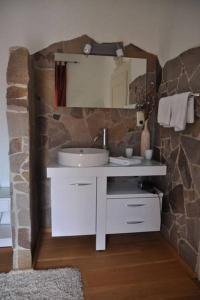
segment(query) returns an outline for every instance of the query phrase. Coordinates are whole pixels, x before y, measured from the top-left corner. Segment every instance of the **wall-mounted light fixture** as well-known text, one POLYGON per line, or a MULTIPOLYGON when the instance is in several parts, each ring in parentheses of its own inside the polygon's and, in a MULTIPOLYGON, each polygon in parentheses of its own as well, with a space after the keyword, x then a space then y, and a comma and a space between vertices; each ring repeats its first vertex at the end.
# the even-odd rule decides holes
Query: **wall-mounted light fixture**
POLYGON ((83 49, 84 54, 89 55, 90 54, 92 49, 92 45, 88 43, 86 43, 83 49))
POLYGON ((117 57, 123 57, 124 56, 124 52, 121 46, 119 45, 117 45, 116 54, 117 57))

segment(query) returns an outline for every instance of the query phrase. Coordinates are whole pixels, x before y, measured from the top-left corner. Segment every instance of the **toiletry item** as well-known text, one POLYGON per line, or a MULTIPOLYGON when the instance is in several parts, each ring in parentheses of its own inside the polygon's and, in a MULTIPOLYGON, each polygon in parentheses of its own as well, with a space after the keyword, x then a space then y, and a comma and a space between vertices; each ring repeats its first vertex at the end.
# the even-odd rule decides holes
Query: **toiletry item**
POLYGON ((133 165, 137 165, 141 163, 143 161, 140 159, 134 159, 126 158, 122 156, 118 157, 109 157, 109 162, 117 165, 129 166, 133 165))
POLYGON ((153 150, 151 149, 146 149, 144 155, 145 159, 150 160, 152 159, 153 154, 153 150))
POLYGON ((125 150, 125 153, 127 158, 131 158, 133 154, 133 148, 129 147, 128 146, 125 150))
POLYGON ((141 135, 141 156, 143 156, 144 158, 145 150, 150 149, 150 133, 148 127, 148 118, 145 122, 144 128, 141 135))
POLYGON ((141 127, 144 126, 144 122, 145 120, 144 115, 144 111, 139 110, 139 112, 138 110, 136 115, 137 119, 137 127, 141 127))

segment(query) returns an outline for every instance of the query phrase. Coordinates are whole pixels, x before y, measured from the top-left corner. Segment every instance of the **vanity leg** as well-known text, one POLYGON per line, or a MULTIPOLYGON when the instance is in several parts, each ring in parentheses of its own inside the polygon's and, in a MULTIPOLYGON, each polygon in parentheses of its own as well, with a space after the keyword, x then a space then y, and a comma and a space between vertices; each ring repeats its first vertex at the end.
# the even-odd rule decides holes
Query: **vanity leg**
POLYGON ((97 212, 96 231, 96 250, 105 250, 106 246, 106 203, 107 183, 107 177, 97 177, 97 212))

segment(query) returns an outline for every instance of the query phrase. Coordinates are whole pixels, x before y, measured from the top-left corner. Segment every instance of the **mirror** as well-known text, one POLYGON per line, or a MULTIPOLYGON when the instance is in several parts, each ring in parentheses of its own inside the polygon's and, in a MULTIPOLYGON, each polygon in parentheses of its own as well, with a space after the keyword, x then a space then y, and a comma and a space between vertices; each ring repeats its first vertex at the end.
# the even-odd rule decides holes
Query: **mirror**
POLYGON ((136 103, 145 101, 146 95, 146 78, 147 60, 139 58, 119 57, 107 56, 75 54, 57 53, 55 55, 56 66, 59 64, 65 66, 66 70, 63 88, 65 89, 66 105, 68 107, 119 108, 136 108, 136 103))

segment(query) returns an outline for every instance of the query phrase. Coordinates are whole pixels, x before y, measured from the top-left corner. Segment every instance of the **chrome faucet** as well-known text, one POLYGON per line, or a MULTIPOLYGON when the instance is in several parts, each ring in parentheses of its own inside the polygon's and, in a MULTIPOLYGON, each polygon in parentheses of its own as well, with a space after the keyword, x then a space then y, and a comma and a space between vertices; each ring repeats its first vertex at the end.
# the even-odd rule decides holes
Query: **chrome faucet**
POLYGON ((98 135, 94 137, 93 142, 94 145, 100 137, 101 139, 102 137, 102 147, 103 149, 107 149, 108 148, 107 141, 108 129, 106 128, 102 128, 98 134, 98 135))

